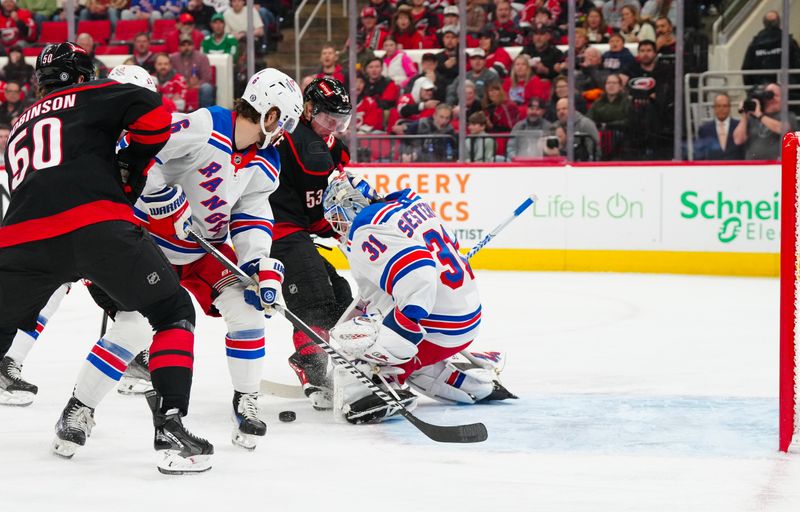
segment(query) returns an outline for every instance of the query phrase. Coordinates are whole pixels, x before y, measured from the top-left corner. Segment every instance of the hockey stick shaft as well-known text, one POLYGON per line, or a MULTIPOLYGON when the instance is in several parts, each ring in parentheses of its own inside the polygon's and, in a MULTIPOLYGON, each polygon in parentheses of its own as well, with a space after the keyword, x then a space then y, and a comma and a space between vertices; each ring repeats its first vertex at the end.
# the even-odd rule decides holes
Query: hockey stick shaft
POLYGON ((101 324, 100 337, 101 338, 106 334, 109 317, 107 312, 103 310, 103 315, 101 324))
MULTIPOLYGON (((427 436, 433 440, 441 442, 469 443, 485 441, 489 436, 484 425, 480 423, 455 426, 439 426, 426 423, 415 416, 400 403, 380 388, 368 377, 352 364, 285 306, 275 303, 274 308, 284 316, 293 326, 307 335, 310 339, 330 356, 334 363, 344 368, 359 381, 389 406, 398 410, 400 414, 427 436)), ((201 236, 189 229, 189 237, 196 241, 203 249, 214 257, 227 269, 238 277, 240 281, 248 286, 259 286, 255 281, 201 236)))
POLYGON ((480 241, 467 253, 466 258, 470 259, 511 223, 515 219, 518 217, 535 202, 536 198, 533 194, 524 200, 514 211, 510 216, 505 219, 480 241))

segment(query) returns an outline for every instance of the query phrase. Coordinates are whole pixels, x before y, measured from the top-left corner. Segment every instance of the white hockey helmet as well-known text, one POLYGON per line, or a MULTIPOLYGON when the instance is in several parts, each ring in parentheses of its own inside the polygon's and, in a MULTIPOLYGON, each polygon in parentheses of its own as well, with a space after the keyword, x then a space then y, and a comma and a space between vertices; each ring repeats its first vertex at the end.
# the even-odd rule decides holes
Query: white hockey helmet
POLYGON ((108 77, 109 78, 122 83, 130 83, 147 89, 153 92, 157 92, 156 82, 146 70, 139 66, 135 65, 126 65, 122 64, 115 67, 109 72, 108 77))
POLYGON ((267 68, 254 74, 249 80, 243 94, 242 98, 250 104, 255 110, 261 114, 260 127, 266 137, 261 149, 265 148, 271 143, 273 138, 282 131, 293 132, 296 127, 303 112, 303 99, 300 89, 294 80, 284 73, 274 68, 267 68), (278 108, 280 112, 276 129, 268 133, 264 125, 264 120, 266 115, 272 107, 278 108))
POLYGON ((323 210, 325 218, 336 232, 343 237, 347 236, 349 229, 357 215, 371 203, 359 190, 355 189, 345 173, 341 173, 332 180, 326 189, 323 196, 323 210))

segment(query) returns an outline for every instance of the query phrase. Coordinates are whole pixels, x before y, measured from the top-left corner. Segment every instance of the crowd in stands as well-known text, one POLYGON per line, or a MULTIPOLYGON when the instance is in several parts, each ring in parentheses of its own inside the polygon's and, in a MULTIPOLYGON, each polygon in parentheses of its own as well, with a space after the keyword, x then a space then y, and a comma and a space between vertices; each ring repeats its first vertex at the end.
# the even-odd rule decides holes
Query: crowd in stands
MULTIPOLYGON (((97 78, 107 77, 108 68, 97 55, 112 53, 132 55, 125 63, 141 65, 155 77, 166 106, 171 111, 188 111, 216 103, 214 68, 210 64, 208 55, 218 53, 232 55, 235 76, 246 78, 245 46, 247 21, 246 0, 77 0, 75 15, 78 30, 84 26, 81 22, 100 22, 100 33, 78 32, 75 42, 92 56, 97 78)), ((0 71, 0 134, 36 97, 36 87, 33 67, 25 62, 25 55, 35 56, 48 41, 47 30, 60 30, 60 40, 65 40, 67 32, 63 0, 0 0, 0 55, 9 57, 7 63, 0 71)), ((292 9, 292 0, 263 0, 255 2, 253 19, 257 54, 263 55, 280 41, 280 24, 292 9)))
MULTIPOLYGON (((458 110, 465 107, 469 138, 467 161, 499 161, 566 153, 566 118, 559 115, 560 107, 574 101, 580 149, 585 159, 659 159, 672 157, 672 126, 674 98, 675 2, 671 0, 578 0, 576 12, 576 97, 567 99, 568 54, 557 47, 567 43, 569 24, 566 0, 531 0, 514 4, 506 0, 468 0, 463 24, 457 7, 447 0, 371 0, 360 12, 357 42, 358 72, 357 125, 362 137, 362 158, 413 161, 445 161, 457 159, 458 110), (399 146, 389 144, 385 134, 414 135, 399 146), (467 75, 464 84, 458 81, 459 61, 466 58, 467 75), (406 51, 423 50, 418 66, 406 51), (466 48, 459 48, 460 30, 466 30, 466 48), (459 91, 464 88, 464 104, 459 106, 459 91)), ((321 50, 319 75, 346 79, 335 47, 329 46, 321 50)))

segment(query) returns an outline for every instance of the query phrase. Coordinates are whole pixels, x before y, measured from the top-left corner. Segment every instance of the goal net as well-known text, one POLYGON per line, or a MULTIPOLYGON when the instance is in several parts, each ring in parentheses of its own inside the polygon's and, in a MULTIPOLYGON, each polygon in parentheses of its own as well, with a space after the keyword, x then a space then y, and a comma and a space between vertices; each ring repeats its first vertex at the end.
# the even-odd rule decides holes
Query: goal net
POLYGON ((779 401, 779 450, 786 452, 800 444, 800 428, 798 400, 798 352, 798 339, 800 335, 800 271, 798 248, 800 244, 800 230, 798 226, 798 207, 800 207, 800 190, 798 190, 799 158, 800 147, 798 143, 800 132, 790 132, 784 136, 782 150, 782 185, 780 287, 780 378, 779 401))

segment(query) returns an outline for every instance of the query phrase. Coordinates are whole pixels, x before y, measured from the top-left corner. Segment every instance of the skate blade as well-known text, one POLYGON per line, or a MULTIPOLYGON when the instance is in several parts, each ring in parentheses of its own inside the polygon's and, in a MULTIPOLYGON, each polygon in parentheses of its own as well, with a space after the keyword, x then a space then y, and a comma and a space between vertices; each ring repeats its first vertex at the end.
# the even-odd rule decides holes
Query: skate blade
POLYGON ((124 395, 142 395, 153 388, 151 381, 135 378, 125 377, 123 376, 120 381, 117 388, 118 393, 124 395))
POLYGON ((232 433, 231 440, 233 445, 240 447, 249 451, 254 451, 257 446, 259 438, 264 436, 258 436, 251 434, 246 434, 241 432, 235 427, 232 433))
POLYGON ((187 457, 180 456, 180 452, 174 450, 165 450, 162 460, 157 466, 158 471, 163 474, 172 475, 181 475, 201 473, 208 471, 212 468, 211 461, 211 455, 198 455, 187 457))
POLYGON ((52 452, 53 454, 66 459, 71 459, 75 454, 80 446, 76 443, 69 441, 63 440, 57 437, 52 443, 52 452))
POLYGON ((28 406, 32 404, 36 395, 33 393, 25 391, 8 391, 0 388, 0 405, 22 407, 28 406))

